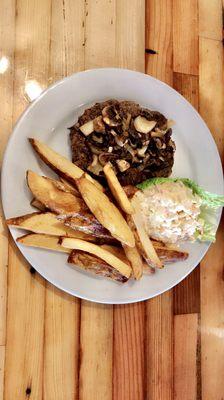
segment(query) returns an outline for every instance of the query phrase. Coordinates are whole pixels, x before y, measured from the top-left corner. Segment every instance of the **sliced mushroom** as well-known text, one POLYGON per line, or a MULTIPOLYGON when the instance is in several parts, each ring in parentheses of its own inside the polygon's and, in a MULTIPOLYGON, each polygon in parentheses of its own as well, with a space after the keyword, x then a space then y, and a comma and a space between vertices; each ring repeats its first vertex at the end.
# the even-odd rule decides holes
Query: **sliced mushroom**
POLYGON ((116 108, 115 106, 106 106, 102 111, 103 120, 107 125, 112 126, 116 126, 120 125, 122 121, 117 109, 116 108))
POLYGON ((151 133, 151 137, 162 138, 163 138, 166 132, 167 131, 163 131, 161 130, 156 128, 154 132, 153 130, 151 133))
POLYGON ((116 161, 116 162, 120 171, 123 172, 130 168, 130 163, 128 161, 121 159, 119 160, 116 161))
POLYGON ((156 121, 150 121, 145 118, 141 116, 139 116, 135 118, 134 122, 134 126, 137 131, 143 133, 147 134, 148 133, 156 126, 156 121))
POLYGON ((171 119, 172 120, 168 120, 167 123, 167 129, 170 129, 174 124, 175 126, 175 121, 171 119))
POLYGON ((148 146, 146 145, 141 148, 137 150, 137 153, 139 157, 144 157, 145 156, 145 152, 146 152, 148 146))
POLYGON ((98 136, 94 134, 93 133, 92 138, 96 143, 98 143, 102 144, 103 142, 103 137, 102 136, 98 136))
POLYGON ((123 141, 122 138, 118 137, 120 136, 115 136, 115 141, 118 146, 123 147, 124 147, 124 146, 128 141, 128 139, 127 139, 123 141))
POLYGON ((82 133, 86 136, 88 136, 94 131, 94 127, 93 120, 91 120, 89 121, 84 124, 79 128, 82 133))
POLYGON ((101 133, 105 133, 105 124, 104 124, 102 116, 100 116, 96 118, 93 121, 93 126, 95 131, 101 133))
POLYGON ((91 164, 88 168, 88 170, 96 175, 99 175, 102 170, 103 172, 103 168, 102 166, 99 162, 98 156, 94 154, 93 156, 93 160, 91 164))

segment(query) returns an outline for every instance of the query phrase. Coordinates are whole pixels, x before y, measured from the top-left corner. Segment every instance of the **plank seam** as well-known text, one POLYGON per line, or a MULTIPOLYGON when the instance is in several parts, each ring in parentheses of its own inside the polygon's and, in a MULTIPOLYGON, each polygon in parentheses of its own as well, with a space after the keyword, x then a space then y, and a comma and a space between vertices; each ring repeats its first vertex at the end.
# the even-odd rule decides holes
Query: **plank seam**
POLYGON ((214 41, 217 42, 223 42, 223 39, 218 39, 209 37, 199 34, 199 38, 201 38, 214 41))

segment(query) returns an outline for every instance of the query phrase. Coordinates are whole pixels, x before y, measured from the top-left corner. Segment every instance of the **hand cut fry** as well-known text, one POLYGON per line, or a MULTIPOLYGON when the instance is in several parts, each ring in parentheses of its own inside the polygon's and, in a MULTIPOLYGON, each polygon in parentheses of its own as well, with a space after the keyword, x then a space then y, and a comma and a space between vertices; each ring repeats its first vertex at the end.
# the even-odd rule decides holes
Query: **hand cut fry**
POLYGON ((64 220, 64 224, 74 230, 87 235, 90 235, 96 238, 96 242, 98 243, 102 242, 106 243, 115 244, 119 242, 111 235, 109 231, 104 228, 96 219, 92 214, 87 215, 87 214, 83 215, 79 215, 75 217, 69 218, 64 220))
POLYGON ((127 223, 120 212, 117 208, 109 199, 106 194, 101 191, 94 185, 85 178, 79 178, 76 182, 78 188, 84 200, 91 211, 95 216, 100 223, 109 231, 113 237, 125 244, 129 245, 130 247, 134 247, 135 243, 134 236, 127 223))
POLYGON ((68 261, 68 263, 72 263, 73 264, 77 267, 79 267, 85 270, 104 277, 110 278, 115 281, 117 281, 123 283, 127 281, 128 279, 127 277, 121 274, 118 270, 114 268, 109 264, 100 258, 94 255, 81 251, 77 250, 73 250, 69 256, 68 261))
POLYGON ((171 263, 179 261, 183 261, 187 259, 189 255, 188 253, 177 248, 176 247, 168 246, 162 243, 155 241, 152 240, 153 245, 160 259, 165 263, 171 263))
POLYGON ((130 263, 133 271, 133 275, 136 280, 137 280, 141 279, 143 272, 143 264, 141 256, 138 251, 136 247, 132 247, 132 248, 126 245, 123 245, 124 253, 125 251, 126 256, 130 263))
POLYGON ((81 240, 77 239, 67 238, 62 238, 61 243, 62 246, 68 248, 76 250, 81 250, 94 255, 100 258, 117 270, 118 272, 124 276, 129 279, 131 275, 131 267, 127 264, 122 261, 111 253, 97 245, 81 240))
POLYGON ((103 170, 107 180, 110 189, 112 193, 118 204, 124 212, 128 214, 132 214, 134 210, 126 194, 117 177, 111 164, 112 163, 108 163, 104 166, 103 170))
POLYGON ((52 181, 47 178, 41 176, 31 171, 27 171, 27 182, 30 189, 35 198, 41 202, 46 207, 55 213, 63 215, 67 217, 75 215, 80 212, 84 209, 87 209, 83 200, 74 196, 70 193, 64 192, 56 187, 52 181))
POLYGON ((146 229, 145 231, 144 225, 139 209, 139 205, 136 196, 134 196, 132 200, 132 204, 135 212, 134 213, 130 218, 136 229, 139 240, 140 241, 136 240, 136 245, 140 242, 142 251, 142 255, 145 259, 152 267, 159 268, 163 268, 163 265, 156 252, 150 239, 147 234, 146 229))
MULTIPOLYGON (((84 173, 84 171, 78 167, 66 158, 53 150, 45 144, 34 138, 28 138, 33 148, 42 160, 50 167, 60 176, 73 184, 75 184, 76 179, 80 178, 84 173)), ((103 189, 99 182, 94 180, 94 183, 100 190, 104 190, 103 189)), ((90 176, 91 181, 93 180, 90 176)))
POLYGON ((37 233, 52 235, 59 236, 65 236, 77 238, 89 241, 96 242, 96 238, 92 235, 88 235, 82 232, 76 231, 66 226, 60 221, 58 220, 56 215, 52 213, 48 212, 42 213, 37 212, 35 213, 29 214, 18 217, 12 218, 6 220, 7 225, 11 225, 16 227, 22 229, 28 230, 32 232, 37 233))
POLYGON ((30 203, 30 205, 34 207, 40 211, 44 212, 45 210, 46 212, 46 207, 38 200, 35 198, 33 198, 30 203))
POLYGON ((70 253, 70 250, 68 248, 64 248, 58 243, 59 239, 58 237, 49 235, 31 233, 18 238, 17 237, 17 242, 23 245, 29 246, 32 247, 42 248, 68 253, 70 253))

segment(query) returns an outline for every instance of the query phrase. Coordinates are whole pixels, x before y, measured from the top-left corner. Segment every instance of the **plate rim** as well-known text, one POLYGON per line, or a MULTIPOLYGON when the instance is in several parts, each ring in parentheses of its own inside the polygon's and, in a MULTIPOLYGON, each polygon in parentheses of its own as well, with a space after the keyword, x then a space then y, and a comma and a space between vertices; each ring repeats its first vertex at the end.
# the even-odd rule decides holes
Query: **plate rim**
MULTIPOLYGON (((4 152, 1 171, 1 189, 3 212, 4 218, 6 218, 4 205, 5 201, 5 197, 3 187, 3 178, 6 174, 5 170, 5 166, 10 145, 13 140, 20 125, 26 117, 26 116, 45 95, 58 86, 78 75, 98 73, 100 71, 116 72, 121 71, 144 77, 144 79, 150 79, 172 91, 180 98, 190 106, 192 112, 197 115, 204 127, 208 133, 207 137, 209 138, 214 151, 216 152, 216 156, 223 176, 223 172, 221 160, 217 146, 213 136, 207 125, 199 113, 188 100, 168 84, 150 75, 144 73, 123 68, 117 68, 109 67, 107 68, 97 68, 76 72, 53 83, 43 90, 40 95, 27 106, 18 119, 13 127, 4 152)), ((205 247, 199 256, 197 261, 193 263, 189 271, 173 284, 170 285, 165 289, 149 297, 147 295, 137 299, 113 301, 115 300, 109 301, 99 300, 81 295, 74 294, 72 291, 61 286, 60 283, 56 283, 51 279, 47 278, 43 272, 40 273, 34 264, 29 261, 29 256, 25 255, 22 247, 18 245, 12 231, 16 228, 7 227, 18 249, 23 256, 37 271, 45 279, 61 290, 71 295, 82 299, 101 304, 130 304, 147 300, 153 298, 162 294, 176 286, 190 274, 196 268, 211 246, 211 243, 207 242, 205 247)), ((220 223, 222 209, 220 209, 217 214, 217 230, 220 223)), ((222 193, 224 193, 224 188, 222 184, 222 193)))

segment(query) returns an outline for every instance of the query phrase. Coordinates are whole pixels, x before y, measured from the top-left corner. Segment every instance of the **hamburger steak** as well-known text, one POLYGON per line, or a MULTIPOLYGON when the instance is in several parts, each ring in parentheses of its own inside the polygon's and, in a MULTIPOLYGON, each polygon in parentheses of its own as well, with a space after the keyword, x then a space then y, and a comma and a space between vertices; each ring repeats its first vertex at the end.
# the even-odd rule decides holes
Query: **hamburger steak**
POLYGON ((136 103, 128 101, 109 100, 101 103, 97 103, 93 106, 85 111, 79 118, 76 124, 70 128, 70 134, 72 153, 72 161, 78 166, 91 174, 96 178, 102 181, 104 180, 103 167, 106 163, 110 161, 116 170, 117 176, 122 185, 135 185, 151 177, 168 177, 171 173, 174 160, 175 144, 171 138, 172 132, 170 127, 171 123, 160 113, 156 111, 151 111, 141 107, 136 103))

